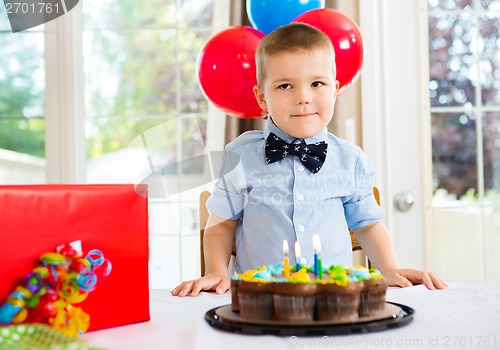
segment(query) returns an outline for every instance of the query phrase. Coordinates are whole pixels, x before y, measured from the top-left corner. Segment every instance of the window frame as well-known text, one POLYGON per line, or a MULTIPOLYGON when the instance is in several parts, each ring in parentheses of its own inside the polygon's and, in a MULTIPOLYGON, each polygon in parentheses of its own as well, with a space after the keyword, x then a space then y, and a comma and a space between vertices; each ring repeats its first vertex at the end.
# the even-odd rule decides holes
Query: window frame
POLYGON ((45 136, 46 172, 46 183, 85 183, 85 118, 83 104, 83 75, 81 1, 71 11, 55 20, 45 24, 45 59, 46 79, 45 102, 45 114, 46 132, 45 136))

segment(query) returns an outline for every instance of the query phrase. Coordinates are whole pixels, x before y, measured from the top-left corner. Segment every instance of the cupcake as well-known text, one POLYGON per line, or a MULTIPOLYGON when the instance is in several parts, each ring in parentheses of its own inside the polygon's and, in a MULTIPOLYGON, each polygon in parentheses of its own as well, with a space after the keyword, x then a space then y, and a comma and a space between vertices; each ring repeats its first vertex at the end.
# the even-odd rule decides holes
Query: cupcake
POLYGON ((385 298, 386 297, 387 285, 381 273, 376 269, 371 269, 369 270, 363 267, 357 266, 349 269, 349 274, 358 278, 358 280, 363 281, 363 287, 360 294, 359 315, 360 317, 377 316, 384 312, 386 303, 385 298))
MULTIPOLYGON (((241 317, 249 319, 259 319, 268 320, 272 318, 273 314, 273 286, 271 282, 271 275, 269 271, 265 271, 265 267, 259 270, 252 270, 237 276, 242 279, 239 280, 237 289, 239 311, 241 317)), ((234 303, 231 304, 234 311, 234 303)))
POLYGON ((332 273, 327 281, 320 281, 317 288, 316 307, 317 320, 328 321, 355 321, 358 317, 358 313, 362 283, 349 280, 344 269, 344 273, 332 273))
POLYGON ((230 284, 231 292, 231 310, 234 312, 239 312, 240 310, 239 305, 238 288, 240 279, 234 271, 231 281, 231 286, 230 284))
POLYGON ((292 274, 288 282, 280 282, 274 283, 274 293, 273 298, 275 319, 285 321, 314 321, 315 300, 315 296, 317 289, 317 285, 312 283, 306 269, 303 268, 298 272, 292 274))

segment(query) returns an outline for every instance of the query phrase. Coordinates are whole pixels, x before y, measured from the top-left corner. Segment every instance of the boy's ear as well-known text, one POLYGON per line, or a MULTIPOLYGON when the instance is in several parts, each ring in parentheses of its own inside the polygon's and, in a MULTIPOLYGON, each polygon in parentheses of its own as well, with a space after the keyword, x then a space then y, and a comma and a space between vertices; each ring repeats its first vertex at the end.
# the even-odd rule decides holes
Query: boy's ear
POLYGON ((254 85, 253 91, 257 101, 262 110, 267 112, 268 111, 267 104, 264 94, 260 89, 258 85, 256 85, 255 87, 254 85))

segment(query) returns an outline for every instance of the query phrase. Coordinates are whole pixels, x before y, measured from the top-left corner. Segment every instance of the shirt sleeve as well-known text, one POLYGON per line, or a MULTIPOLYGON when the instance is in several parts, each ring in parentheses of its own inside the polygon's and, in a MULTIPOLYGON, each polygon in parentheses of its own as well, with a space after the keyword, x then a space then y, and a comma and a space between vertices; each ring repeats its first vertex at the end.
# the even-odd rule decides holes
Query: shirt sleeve
POLYGON ((384 213, 383 208, 379 206, 375 199, 373 192, 374 176, 374 170, 366 155, 360 150, 360 155, 355 167, 355 173, 356 189, 355 193, 344 202, 344 209, 347 223, 350 228, 354 229, 361 228, 382 220, 384 213))
POLYGON ((244 183, 244 174, 243 167, 238 154, 226 147, 223 158, 221 167, 218 178, 215 183, 214 190, 212 194, 207 201, 206 205, 209 212, 224 219, 234 220, 238 220, 242 217, 245 198, 243 190, 245 188, 244 183))

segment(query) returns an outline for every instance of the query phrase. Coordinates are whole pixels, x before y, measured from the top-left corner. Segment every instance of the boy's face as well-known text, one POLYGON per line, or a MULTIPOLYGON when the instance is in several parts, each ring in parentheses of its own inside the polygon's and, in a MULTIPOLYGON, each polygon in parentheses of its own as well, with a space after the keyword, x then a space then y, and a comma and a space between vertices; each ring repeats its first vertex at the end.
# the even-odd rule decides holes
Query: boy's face
POLYGON ((316 135, 329 123, 333 116, 335 100, 338 89, 338 81, 335 80, 334 71, 333 51, 323 48, 310 51, 282 52, 266 58, 266 76, 261 85, 254 87, 254 93, 261 108, 268 112, 274 122, 282 131, 295 138, 307 138, 316 135))

